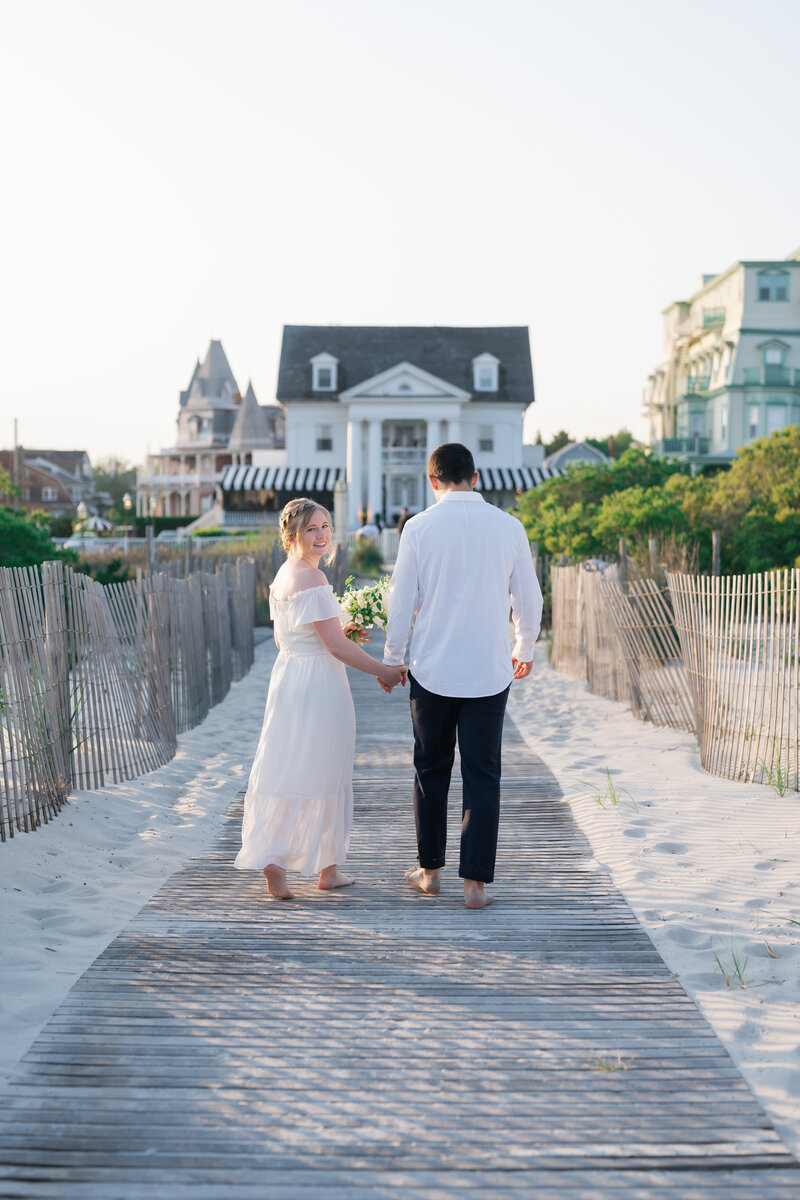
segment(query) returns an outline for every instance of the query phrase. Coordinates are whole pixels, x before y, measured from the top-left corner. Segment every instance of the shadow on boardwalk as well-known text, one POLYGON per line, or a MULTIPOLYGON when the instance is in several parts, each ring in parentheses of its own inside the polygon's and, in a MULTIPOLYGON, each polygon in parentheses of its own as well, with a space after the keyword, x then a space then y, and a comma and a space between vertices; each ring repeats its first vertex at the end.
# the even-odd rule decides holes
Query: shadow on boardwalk
MULTIPOLYGON (((344 893, 322 894, 306 881, 292 905, 268 901, 260 875, 233 871, 242 801, 233 804, 224 836, 214 851, 173 876, 77 983, 22 1062, 0 1107, 0 1195, 123 1198, 338 1200, 377 1197, 634 1197, 787 1199, 800 1196, 800 1172, 714 1034, 669 972, 607 875, 599 870, 551 775, 508 723, 496 905, 481 913, 466 912, 453 866, 439 898, 422 897, 401 883, 413 846, 407 696, 399 690, 387 701, 369 678, 353 677, 359 725, 352 869, 359 883, 344 893)), ((452 839, 460 817, 454 797, 452 839)))

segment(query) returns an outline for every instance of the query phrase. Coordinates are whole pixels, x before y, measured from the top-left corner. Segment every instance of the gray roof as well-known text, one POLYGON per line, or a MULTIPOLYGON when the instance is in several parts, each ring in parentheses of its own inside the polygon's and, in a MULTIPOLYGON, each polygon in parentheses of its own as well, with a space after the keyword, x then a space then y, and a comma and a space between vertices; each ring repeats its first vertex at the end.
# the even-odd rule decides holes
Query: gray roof
POLYGON ((250 382, 245 396, 239 405, 229 443, 229 450, 241 451, 256 448, 265 448, 274 446, 274 437, 265 412, 259 407, 252 384, 250 382))
POLYGON ((287 325, 284 330, 276 398, 283 403, 321 398, 331 393, 312 393, 311 358, 325 351, 338 359, 337 395, 405 360, 469 393, 473 392, 472 359, 487 351, 499 359, 499 390, 495 393, 476 393, 482 402, 493 400, 527 405, 534 401, 534 392, 528 327, 397 327, 303 326, 287 325))
POLYGON ((188 403, 199 404, 203 399, 211 405, 222 397, 223 390, 226 384, 230 385, 229 389, 234 393, 240 391, 220 340, 211 340, 204 362, 195 367, 188 389, 181 393, 181 407, 188 403))
POLYGON ((562 470, 567 464, 580 462, 593 463, 610 463, 612 459, 597 448, 585 442, 568 443, 544 459, 544 466, 557 470, 562 470))

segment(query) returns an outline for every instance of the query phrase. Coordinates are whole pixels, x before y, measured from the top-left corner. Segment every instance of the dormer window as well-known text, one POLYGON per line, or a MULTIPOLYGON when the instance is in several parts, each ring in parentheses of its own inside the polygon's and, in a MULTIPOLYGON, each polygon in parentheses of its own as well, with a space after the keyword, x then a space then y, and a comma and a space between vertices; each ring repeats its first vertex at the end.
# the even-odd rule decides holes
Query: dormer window
POLYGON ((789 297, 789 273, 785 271, 760 271, 757 275, 757 297, 759 301, 787 301, 789 297))
POLYGON ((500 360, 488 353, 483 353, 472 360, 473 374, 473 390, 477 392, 496 392, 498 388, 498 372, 500 360))
POLYGON ((327 353, 322 353, 311 359, 312 373, 312 391, 336 391, 338 380, 338 359, 327 353))

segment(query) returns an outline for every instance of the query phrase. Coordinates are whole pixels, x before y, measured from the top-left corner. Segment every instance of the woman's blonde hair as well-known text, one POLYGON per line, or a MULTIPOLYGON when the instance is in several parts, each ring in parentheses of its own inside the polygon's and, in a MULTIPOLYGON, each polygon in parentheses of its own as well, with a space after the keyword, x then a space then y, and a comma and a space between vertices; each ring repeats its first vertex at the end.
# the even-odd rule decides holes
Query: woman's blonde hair
MULTIPOLYGON (((280 537, 285 551, 289 555, 292 549, 292 543, 297 548, 315 513, 320 511, 327 519, 333 533, 331 518, 328 510, 318 503, 307 497, 300 497, 289 501, 282 509, 279 520, 280 537)), ((333 545, 323 561, 330 561, 333 556, 333 545)))

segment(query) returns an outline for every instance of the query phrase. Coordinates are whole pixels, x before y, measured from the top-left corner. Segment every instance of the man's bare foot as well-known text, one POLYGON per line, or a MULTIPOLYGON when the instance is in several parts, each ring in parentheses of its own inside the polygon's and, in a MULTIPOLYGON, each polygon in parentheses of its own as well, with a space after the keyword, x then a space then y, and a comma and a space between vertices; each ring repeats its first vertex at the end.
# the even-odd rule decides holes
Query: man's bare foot
POLYGON ((288 887, 287 878, 285 869, 274 864, 269 864, 263 869, 269 894, 276 899, 285 900, 293 899, 294 895, 288 887))
POLYGON ((353 878, 347 876, 340 872, 337 865, 334 864, 325 868, 321 871, 318 884, 318 888, 322 890, 329 890, 349 886, 355 882, 353 878))
POLYGON ((487 894, 484 889, 484 883, 479 881, 464 879, 464 884, 465 906, 469 909, 480 909, 484 908, 493 902, 494 897, 487 894))
POLYGON ((417 866, 406 871, 404 875, 405 880, 412 886, 417 888, 426 894, 433 895, 438 894, 440 890, 440 869, 427 869, 417 866))

